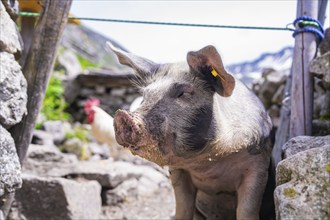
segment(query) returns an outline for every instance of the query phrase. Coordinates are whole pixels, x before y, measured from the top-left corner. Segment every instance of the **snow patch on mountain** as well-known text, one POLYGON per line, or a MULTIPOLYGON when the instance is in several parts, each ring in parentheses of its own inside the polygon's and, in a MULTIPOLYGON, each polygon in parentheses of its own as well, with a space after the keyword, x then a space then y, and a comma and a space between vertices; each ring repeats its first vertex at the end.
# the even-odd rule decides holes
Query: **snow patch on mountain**
POLYGON ((258 58, 254 60, 230 65, 227 66, 227 70, 238 78, 244 82, 249 86, 255 81, 261 78, 262 73, 263 69, 268 68, 272 68, 279 71, 283 71, 288 74, 292 64, 293 48, 291 47, 286 47, 275 53, 264 53, 258 58))

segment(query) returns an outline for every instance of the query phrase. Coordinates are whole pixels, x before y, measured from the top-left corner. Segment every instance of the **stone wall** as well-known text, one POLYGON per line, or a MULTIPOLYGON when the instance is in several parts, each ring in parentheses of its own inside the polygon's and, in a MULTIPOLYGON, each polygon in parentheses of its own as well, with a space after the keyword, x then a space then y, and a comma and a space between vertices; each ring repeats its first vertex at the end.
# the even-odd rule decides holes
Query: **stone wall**
POLYGON ((8 130, 14 125, 20 122, 26 113, 27 91, 27 83, 21 70, 21 67, 17 61, 22 51, 21 37, 14 20, 18 17, 18 0, 1 0, 0 3, 0 89, 0 171, 0 219, 4 218, 3 207, 7 197, 22 185, 21 173, 21 169, 15 146, 14 140, 8 130))
MULTIPOLYGON (((92 97, 99 99, 101 103, 100 107, 108 113, 113 116, 117 109, 123 109, 128 110, 135 99, 140 96, 139 89, 134 84, 135 76, 129 71, 121 72, 106 70, 89 70, 72 78, 68 77, 64 80, 65 90, 64 96, 70 106, 69 111, 72 115, 75 121, 86 122, 86 116, 84 112, 84 107, 86 100, 92 97)), ((64 68, 67 73, 68 68, 64 68)))
POLYGON ((328 28, 325 35, 325 39, 320 43, 317 57, 310 63, 309 70, 314 77, 314 98, 313 121, 313 137, 309 136, 300 136, 292 138, 282 146, 282 161, 276 166, 276 188, 274 194, 276 213, 276 219, 329 219, 330 213, 329 206, 330 202, 329 195, 330 183, 329 185, 330 167, 329 159, 330 151, 330 46, 330 29, 328 28))
MULTIPOLYGON (((330 29, 327 29, 324 40, 320 44, 318 54, 314 60, 310 64, 310 72, 314 77, 314 92, 313 115, 313 136, 330 134, 330 57, 330 29)), ((253 92, 259 97, 264 104, 272 120, 276 129, 279 125, 280 111, 283 106, 290 107, 290 94, 285 94, 285 88, 288 77, 288 73, 270 68, 265 68, 262 73, 262 78, 254 83, 252 87, 253 92)))
MULTIPOLYGON (((330 148, 330 52, 330 29, 326 29, 325 39, 319 44, 319 50, 315 59, 311 61, 309 71, 314 77, 313 127, 312 132, 312 136, 301 136, 293 138, 280 147, 280 161, 276 168, 276 182, 277 186, 274 193, 276 212, 276 219, 328 219, 330 215, 329 204, 329 198, 323 195, 329 195, 329 184, 330 166, 329 162, 330 148)), ((284 129, 280 125, 280 114, 284 108, 290 108, 290 94, 285 94, 285 88, 288 77, 286 73, 278 71, 274 69, 264 69, 261 79, 253 85, 253 90, 263 102, 272 119, 275 128, 278 129, 284 129)), ((279 134, 283 134, 279 130, 279 134)))

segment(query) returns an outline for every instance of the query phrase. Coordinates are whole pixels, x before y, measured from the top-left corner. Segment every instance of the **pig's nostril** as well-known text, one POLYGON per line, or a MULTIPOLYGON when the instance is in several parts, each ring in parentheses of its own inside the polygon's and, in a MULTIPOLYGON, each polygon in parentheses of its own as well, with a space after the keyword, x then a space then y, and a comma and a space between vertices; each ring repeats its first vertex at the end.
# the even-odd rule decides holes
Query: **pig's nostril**
POLYGON ((115 121, 116 137, 122 145, 134 145, 138 144, 141 139, 144 129, 141 118, 138 117, 138 116, 125 111, 118 111, 115 117, 115 121))

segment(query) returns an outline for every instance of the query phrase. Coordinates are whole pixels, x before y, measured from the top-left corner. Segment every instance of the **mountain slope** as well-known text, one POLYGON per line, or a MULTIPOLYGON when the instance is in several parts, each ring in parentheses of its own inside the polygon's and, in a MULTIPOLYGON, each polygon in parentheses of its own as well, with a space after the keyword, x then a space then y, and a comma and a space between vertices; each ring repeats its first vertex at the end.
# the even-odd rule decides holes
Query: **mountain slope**
MULTIPOLYGON (((83 25, 71 25, 66 25, 61 42, 61 46, 73 50, 75 53, 80 55, 94 63, 101 69, 122 70, 129 71, 129 69, 119 64, 114 53, 106 48, 106 42, 109 41, 117 47, 121 48, 122 50, 126 51, 128 50, 118 42, 95 31, 83 25)), ((255 80, 261 77, 262 70, 265 68, 271 68, 282 71, 287 71, 291 67, 293 51, 293 47, 286 47, 277 52, 271 53, 265 53, 255 60, 229 65, 227 66, 227 70, 235 75, 249 86, 255 80)))
POLYGON ((251 84, 254 80, 260 78, 263 68, 272 68, 281 71, 288 71, 292 65, 293 47, 286 47, 275 53, 264 53, 258 58, 254 60, 230 65, 227 66, 227 70, 232 73, 240 79, 247 84, 251 84))
POLYGON ((81 25, 68 24, 65 28, 63 34, 61 41, 61 46, 67 49, 73 50, 77 54, 87 59, 92 63, 96 64, 100 69, 104 69, 121 70, 126 68, 119 64, 116 57, 114 53, 106 47, 106 42, 109 41, 114 45, 122 50, 127 51, 121 44, 116 41, 97 32, 85 26, 81 25))

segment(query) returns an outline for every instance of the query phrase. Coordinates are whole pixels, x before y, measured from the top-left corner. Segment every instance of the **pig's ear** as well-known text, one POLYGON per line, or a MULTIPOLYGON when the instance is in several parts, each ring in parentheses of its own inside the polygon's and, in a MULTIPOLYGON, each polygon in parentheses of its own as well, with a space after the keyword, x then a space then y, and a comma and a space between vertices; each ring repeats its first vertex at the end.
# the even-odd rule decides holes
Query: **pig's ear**
POLYGON ((220 55, 217 51, 214 46, 207 46, 197 51, 187 53, 187 61, 192 71, 196 73, 200 77, 208 82, 215 91, 222 96, 227 97, 231 95, 235 86, 235 80, 232 75, 231 75, 225 71, 220 55))
POLYGON ((134 69, 139 76, 144 77, 147 75, 155 73, 159 67, 159 64, 157 64, 149 60, 135 55, 121 50, 112 45, 110 42, 106 42, 107 46, 117 55, 118 59, 121 64, 126 65, 134 69))

